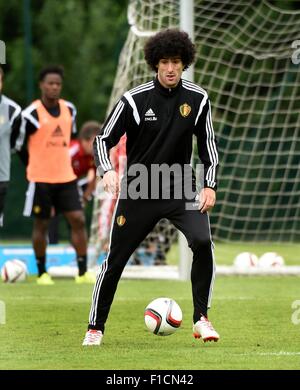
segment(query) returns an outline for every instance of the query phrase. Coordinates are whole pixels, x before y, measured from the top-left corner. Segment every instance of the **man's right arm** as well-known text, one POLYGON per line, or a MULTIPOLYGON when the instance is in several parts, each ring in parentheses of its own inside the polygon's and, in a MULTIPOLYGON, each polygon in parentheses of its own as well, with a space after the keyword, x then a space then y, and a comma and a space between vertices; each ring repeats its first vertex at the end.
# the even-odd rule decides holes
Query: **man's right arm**
POLYGON ((19 157, 25 166, 27 166, 29 158, 28 151, 27 147, 28 139, 32 134, 36 132, 39 127, 38 118, 36 110, 30 112, 30 115, 28 115, 27 109, 22 112, 21 121, 19 141, 17 145, 16 144, 16 149, 19 157))
POLYGON ((126 131, 127 126, 128 127, 130 119, 128 115, 130 115, 130 106, 127 105, 126 99, 122 98, 116 105, 109 115, 102 128, 99 134, 95 137, 94 144, 94 151, 95 163, 97 168, 97 172, 100 177, 104 177, 105 173, 114 170, 114 169, 110 160, 109 153, 110 149, 116 145, 119 141, 122 136, 126 131))

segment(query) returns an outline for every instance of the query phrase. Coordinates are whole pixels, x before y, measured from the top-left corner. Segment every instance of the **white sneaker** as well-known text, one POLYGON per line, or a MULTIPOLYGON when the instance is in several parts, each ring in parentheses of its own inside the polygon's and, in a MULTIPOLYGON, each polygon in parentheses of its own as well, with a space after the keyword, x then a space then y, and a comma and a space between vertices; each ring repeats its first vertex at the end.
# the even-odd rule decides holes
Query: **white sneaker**
POLYGON ((103 335, 102 331, 98 330, 93 330, 91 329, 86 332, 86 334, 84 340, 82 344, 84 346, 93 346, 93 345, 97 346, 101 344, 102 339, 103 335))
POLYGON ((201 316, 200 320, 196 322, 193 326, 193 334, 195 338, 202 338, 204 342, 210 341, 214 341, 217 342, 220 338, 219 334, 215 331, 211 323, 205 316, 201 316))

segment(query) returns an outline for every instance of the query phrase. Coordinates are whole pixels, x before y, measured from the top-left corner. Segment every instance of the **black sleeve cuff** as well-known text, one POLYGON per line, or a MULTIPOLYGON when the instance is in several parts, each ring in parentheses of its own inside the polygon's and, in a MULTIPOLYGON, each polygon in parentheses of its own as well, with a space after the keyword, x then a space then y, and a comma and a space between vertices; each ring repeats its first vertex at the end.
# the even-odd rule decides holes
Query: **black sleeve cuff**
POLYGON ((210 188, 214 190, 216 193, 217 189, 217 184, 215 183, 207 182, 205 179, 204 188, 210 188))

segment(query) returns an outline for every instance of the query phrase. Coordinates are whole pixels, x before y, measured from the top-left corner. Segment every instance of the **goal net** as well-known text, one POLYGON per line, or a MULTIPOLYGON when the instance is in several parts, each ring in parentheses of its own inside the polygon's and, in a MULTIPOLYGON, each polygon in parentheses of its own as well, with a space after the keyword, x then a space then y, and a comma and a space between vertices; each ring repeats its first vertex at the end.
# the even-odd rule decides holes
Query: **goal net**
MULTIPOLYGON (((300 171, 299 166, 300 144, 299 128, 300 118, 300 55, 297 51, 300 46, 300 12, 276 8, 272 1, 220 0, 194 0, 194 33, 197 52, 194 81, 207 90, 211 100, 214 128, 218 141, 220 158, 219 181, 216 206, 211 214, 211 223, 214 239, 233 241, 242 240, 263 241, 297 241, 300 237, 300 171)), ((153 74, 146 65, 143 56, 143 47, 146 39, 152 34, 164 28, 180 26, 180 0, 133 0, 129 2, 128 19, 130 26, 127 39, 122 51, 111 97, 108 112, 125 91, 152 78, 153 74)), ((101 204, 100 199, 95 199, 91 237, 91 242, 99 245, 98 230, 98 221, 101 204)))

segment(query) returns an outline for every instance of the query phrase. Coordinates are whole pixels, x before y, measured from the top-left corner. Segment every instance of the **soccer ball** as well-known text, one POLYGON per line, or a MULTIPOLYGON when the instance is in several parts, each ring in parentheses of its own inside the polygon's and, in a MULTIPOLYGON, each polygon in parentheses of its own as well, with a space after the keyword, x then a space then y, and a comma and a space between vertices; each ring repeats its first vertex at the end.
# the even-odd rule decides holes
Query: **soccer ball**
POLYGON ((146 308, 144 313, 144 317, 145 323, 149 331, 157 335, 164 336, 170 335, 174 333, 180 326, 182 321, 182 313, 181 309, 177 303, 173 299, 167 298, 157 298, 148 304, 146 308))
POLYGON ((264 268, 276 267, 280 267, 284 265, 284 260, 282 256, 275 252, 266 252, 268 253, 264 253, 259 259, 259 267, 264 268))
POLYGON ((1 277, 4 282, 12 283, 17 282, 23 281, 26 279, 27 273, 27 269, 26 264, 22 261, 17 259, 13 259, 5 262, 1 270, 1 277))
POLYGON ((258 258, 254 253, 246 252, 242 252, 235 257, 234 262, 234 266, 237 268, 242 269, 246 269, 256 267, 258 264, 258 258))

